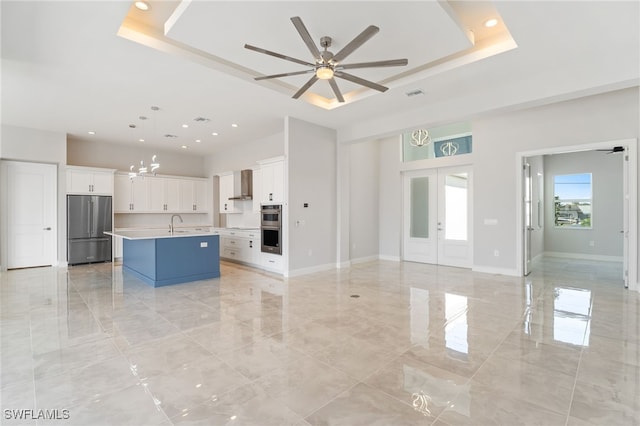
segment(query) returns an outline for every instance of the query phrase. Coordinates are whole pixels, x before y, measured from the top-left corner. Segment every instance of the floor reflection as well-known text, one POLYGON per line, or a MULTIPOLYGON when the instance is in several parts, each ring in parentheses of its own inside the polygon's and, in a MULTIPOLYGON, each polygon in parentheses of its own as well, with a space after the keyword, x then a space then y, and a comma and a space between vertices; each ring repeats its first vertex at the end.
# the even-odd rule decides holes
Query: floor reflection
POLYGON ((414 424, 437 425, 532 424, 557 425, 640 424, 640 294, 622 289, 618 264, 552 259, 525 278, 483 274, 457 268, 387 261, 356 264, 347 269, 321 272, 287 279, 234 264, 223 263, 221 278, 158 288, 151 287, 125 274, 117 264, 0 272, 1 372, 2 408, 69 408, 74 424, 228 424, 273 424, 414 424))

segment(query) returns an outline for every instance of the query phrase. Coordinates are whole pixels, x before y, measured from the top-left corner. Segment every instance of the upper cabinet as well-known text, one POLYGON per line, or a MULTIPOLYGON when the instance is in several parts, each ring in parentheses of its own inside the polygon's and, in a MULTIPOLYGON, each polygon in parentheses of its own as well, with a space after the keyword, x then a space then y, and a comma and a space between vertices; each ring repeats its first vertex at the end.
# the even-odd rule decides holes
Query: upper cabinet
POLYGON ((219 213, 237 213, 236 208, 234 200, 229 200, 229 198, 234 197, 234 174, 231 172, 219 175, 219 213))
POLYGON ((175 213, 180 211, 181 206, 180 201, 180 185, 181 181, 177 179, 160 177, 148 178, 148 205, 151 212, 175 213))
POLYGON ((124 213, 145 212, 149 210, 148 203, 148 179, 136 178, 130 179, 128 175, 116 174, 114 181, 114 197, 113 204, 115 213, 124 213))
POLYGON ((180 181, 181 195, 181 210, 186 213, 191 212, 205 212, 208 210, 207 195, 207 185, 205 181, 201 180, 190 180, 184 179, 180 181))
POLYGON ((207 190, 207 179, 152 176, 131 179, 125 174, 116 174, 115 179, 114 209, 115 213, 206 213, 208 209, 207 190))
POLYGON ((258 213, 261 211, 262 191, 262 170, 258 168, 253 170, 252 178, 253 180, 253 202, 252 207, 253 212, 258 213))
POLYGON ((83 167, 73 167, 69 166, 66 173, 67 179, 67 193, 72 194, 112 195, 114 191, 114 174, 115 170, 83 167))
POLYGON ((261 200, 262 204, 267 204, 271 203, 282 204, 284 201, 284 161, 280 156, 277 159, 267 160, 260 162, 261 168, 261 200))

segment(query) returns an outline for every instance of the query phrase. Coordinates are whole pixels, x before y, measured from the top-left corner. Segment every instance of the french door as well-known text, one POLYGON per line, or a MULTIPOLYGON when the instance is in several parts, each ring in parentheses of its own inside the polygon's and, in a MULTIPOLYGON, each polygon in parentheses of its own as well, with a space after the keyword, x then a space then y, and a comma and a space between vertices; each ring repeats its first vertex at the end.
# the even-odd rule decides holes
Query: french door
POLYGON ((410 261, 468 268, 472 267, 472 213, 472 170, 470 166, 461 166, 408 172, 403 175, 403 202, 404 206, 403 229, 403 259, 410 261))

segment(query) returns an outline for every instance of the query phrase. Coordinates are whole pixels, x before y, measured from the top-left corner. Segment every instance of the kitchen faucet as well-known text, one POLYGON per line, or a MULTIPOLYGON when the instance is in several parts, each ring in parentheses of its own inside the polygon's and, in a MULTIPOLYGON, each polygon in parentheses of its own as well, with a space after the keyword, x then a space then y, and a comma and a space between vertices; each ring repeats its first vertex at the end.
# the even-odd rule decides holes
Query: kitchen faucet
POLYGON ((170 232, 172 236, 174 232, 174 218, 177 217, 180 219, 180 223, 183 223, 183 221, 182 217, 178 214, 173 214, 171 218, 170 226, 170 232))

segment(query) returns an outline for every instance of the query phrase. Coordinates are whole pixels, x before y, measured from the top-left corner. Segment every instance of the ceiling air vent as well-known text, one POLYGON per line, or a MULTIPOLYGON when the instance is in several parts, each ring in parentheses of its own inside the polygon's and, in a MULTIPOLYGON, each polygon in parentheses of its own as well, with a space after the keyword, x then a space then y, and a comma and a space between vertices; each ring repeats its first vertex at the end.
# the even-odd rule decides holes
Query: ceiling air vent
POLYGON ((199 122, 207 122, 212 121, 208 118, 202 117, 198 117, 194 118, 194 121, 199 122))
POLYGON ((164 137, 167 138, 175 138, 179 137, 177 135, 169 134, 165 134, 164 137))
POLYGON ((420 95, 424 95, 424 91, 421 89, 416 89, 408 92, 406 92, 406 96, 409 97, 417 96, 420 95))

